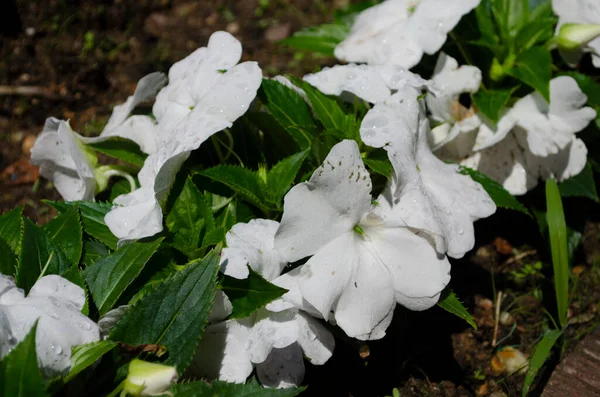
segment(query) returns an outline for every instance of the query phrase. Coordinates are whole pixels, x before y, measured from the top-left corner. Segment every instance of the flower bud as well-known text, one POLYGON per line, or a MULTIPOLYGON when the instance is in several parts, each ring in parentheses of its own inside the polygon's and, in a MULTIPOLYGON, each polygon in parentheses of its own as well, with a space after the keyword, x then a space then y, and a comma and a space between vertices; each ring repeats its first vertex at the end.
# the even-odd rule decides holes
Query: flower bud
POLYGON ((574 50, 586 44, 600 35, 600 24, 580 24, 568 23, 561 26, 557 39, 557 43, 560 49, 567 50, 574 50))
POLYGON ((175 367, 168 366, 144 361, 137 359, 130 362, 127 377, 125 381, 123 391, 129 395, 136 396, 157 396, 166 394, 171 395, 168 391, 169 387, 178 380, 178 375, 175 367))

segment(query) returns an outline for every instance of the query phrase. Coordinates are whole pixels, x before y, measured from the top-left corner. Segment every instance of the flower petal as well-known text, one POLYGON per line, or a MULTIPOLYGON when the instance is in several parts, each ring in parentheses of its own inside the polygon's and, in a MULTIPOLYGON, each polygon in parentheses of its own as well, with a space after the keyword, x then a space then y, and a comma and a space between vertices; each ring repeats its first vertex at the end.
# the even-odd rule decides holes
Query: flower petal
POLYGON ((71 304, 75 310, 81 311, 85 304, 86 299, 84 289, 60 276, 56 275, 47 275, 38 280, 34 285, 29 292, 28 297, 42 298, 45 297, 52 297, 60 300, 63 302, 71 304))
POLYGON ((248 277, 248 265, 260 274, 267 280, 272 280, 279 276, 287 263, 274 247, 274 240, 275 234, 279 226, 278 222, 266 219, 254 219, 247 223, 236 223, 226 235, 227 247, 222 250, 221 259, 221 270, 224 274, 241 279, 248 277))
POLYGON ((247 342, 245 346, 250 360, 255 363, 260 363, 266 360, 272 349, 276 348, 280 349, 288 346, 298 340, 298 324, 295 319, 297 310, 292 309, 276 313, 262 309, 258 311, 254 325, 251 327, 247 342))
POLYGON ((24 294, 23 289, 17 288, 13 277, 6 276, 0 273, 0 305, 8 305, 19 301, 24 298, 24 294))
POLYGON ((324 162, 313 174, 308 182, 301 183, 293 187, 284 198, 284 211, 280 226, 275 237, 275 247, 290 263, 313 254, 340 235, 353 229, 370 205, 371 180, 368 172, 364 167, 356 141, 344 140, 333 147, 324 162))
POLYGON ((265 387, 284 388, 299 386, 304 378, 305 369, 303 359, 302 351, 296 342, 284 348, 274 349, 265 361, 257 365, 257 374, 260 381, 265 387))
POLYGON ((118 196, 114 201, 115 207, 105 215, 104 221, 114 235, 121 240, 132 240, 151 236, 162 231, 162 211, 160 206, 154 196, 154 192, 146 188, 140 188, 133 192, 125 195, 118 196))
POLYGON ((332 356, 335 345, 335 340, 332 334, 322 323, 305 313, 299 311, 295 318, 298 325, 298 342, 305 356, 309 358, 311 363, 315 365, 322 365, 332 356))
POLYGON ((212 308, 209 316, 208 323, 214 323, 223 320, 230 315, 231 315, 233 307, 231 302, 226 294, 222 290, 217 290, 212 308))

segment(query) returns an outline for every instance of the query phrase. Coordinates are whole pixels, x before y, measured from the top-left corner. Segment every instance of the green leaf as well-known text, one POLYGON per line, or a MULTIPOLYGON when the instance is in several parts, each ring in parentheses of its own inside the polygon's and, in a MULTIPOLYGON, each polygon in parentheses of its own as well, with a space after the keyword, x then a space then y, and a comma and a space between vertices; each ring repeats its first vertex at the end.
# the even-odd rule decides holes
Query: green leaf
POLYGON ((210 252, 204 259, 193 261, 182 270, 156 287, 128 312, 115 327, 110 335, 110 340, 119 341, 136 346, 144 344, 158 344, 166 347, 168 352, 167 365, 175 365, 181 374, 191 361, 206 325, 216 292, 216 278, 219 265, 219 248, 210 252))
POLYGON ((20 250, 20 246, 23 224, 22 207, 17 207, 5 213, 0 216, 0 236, 9 246, 14 253, 18 255, 20 250))
POLYGON ((87 144, 87 146, 97 151, 106 155, 131 164, 142 167, 147 156, 147 155, 143 153, 135 142, 124 138, 115 136, 101 142, 87 144))
POLYGON ((104 217, 112 208, 112 204, 108 203, 80 201, 73 202, 44 201, 61 213, 63 213, 67 211, 75 205, 78 205, 83 223, 84 231, 91 236, 108 246, 111 250, 115 250, 117 246, 118 238, 112 234, 104 222, 104 217))
POLYGON ((205 396, 232 397, 293 397, 298 395, 306 389, 302 387, 298 388, 274 389, 265 388, 253 379, 244 384, 229 383, 218 381, 214 381, 210 383, 200 381, 177 384, 173 386, 170 390, 176 397, 201 397, 205 396))
POLYGON ((36 352, 35 336, 37 327, 37 320, 36 323, 31 329, 27 335, 12 351, 2 358, 0 362, 0 395, 8 397, 37 397, 46 396, 45 388, 42 376, 38 367, 36 352))
POLYGON ((549 103, 550 99, 550 81, 552 77, 552 58, 550 52, 544 47, 539 46, 531 48, 520 55, 515 62, 513 68, 509 69, 507 73, 538 91, 549 103))
POLYGON ((249 276, 245 279, 237 279, 232 277, 226 276, 222 280, 220 288, 227 295, 231 302, 233 307, 232 313, 229 318, 242 318, 247 317, 267 304, 285 294, 287 290, 270 283, 248 266, 249 272, 249 276))
POLYGON ((531 20, 519 31, 515 41, 515 48, 520 52, 525 51, 537 44, 540 44, 545 42, 554 36, 554 27, 556 23, 555 18, 550 15, 545 17, 531 20))
POLYGON ((497 207, 519 211, 531 217, 531 214, 524 205, 520 203, 517 199, 504 189, 502 185, 486 176, 486 175, 478 171, 465 167, 461 167, 460 172, 465 175, 469 175, 473 180, 481 184, 482 186, 493 200, 497 207))
POLYGON ((481 1, 475 10, 475 14, 477 22, 478 30, 481 35, 478 41, 488 47, 498 46, 499 42, 499 38, 496 31, 495 26, 496 26, 493 20, 489 1, 481 1))
POLYGON ((89 266, 101 258, 110 254, 109 249, 103 244, 96 241, 85 241, 83 248, 83 257, 81 261, 85 266, 89 266))
POLYGON ((515 89, 507 90, 487 90, 482 88, 472 96, 473 102, 477 109, 489 119, 495 123, 499 120, 501 110, 509 100, 515 89))
POLYGON ((44 226, 44 230, 54 244, 62 250, 67 260, 73 265, 78 265, 82 254, 83 244, 83 232, 80 220, 79 211, 76 204, 67 211, 53 219, 44 226))
POLYGON ((531 358, 528 370, 525 379, 522 392, 523 397, 527 395, 536 375, 547 359, 555 343, 562 333, 558 330, 553 330, 548 332, 547 332, 536 346, 535 350, 531 358))
POLYGON ((17 268, 17 259, 15 255, 6 242, 0 237, 0 274, 10 276, 14 276, 17 268))
POLYGON ((121 196, 119 195, 127 194, 131 192, 131 186, 129 182, 125 179, 120 179, 114 183, 110 188, 110 191, 108 201, 112 203, 116 197, 121 196))
POLYGON ((308 148, 281 161, 268 171, 267 182, 268 193, 273 203, 279 203, 292 184, 309 152, 308 148))
POLYGON ((306 50, 324 54, 333 57, 335 47, 345 39, 349 32, 349 27, 343 24, 324 24, 317 26, 303 29, 295 33, 290 37, 279 42, 281 44, 287 45, 298 50, 306 50))
POLYGON ((491 10, 499 30, 502 41, 505 44, 512 44, 513 40, 517 33, 525 24, 529 18, 529 4, 528 0, 491 0, 491 10))
POLYGON ((596 202, 600 201, 596 188, 592 167, 590 163, 588 162, 583 170, 577 175, 562 182, 558 185, 560 192, 563 197, 586 197, 596 202))
POLYGON ((477 331, 477 325, 473 318, 457 297, 454 292, 450 292, 442 301, 438 302, 438 306, 451 313, 463 319, 477 331))
POLYGON ((118 343, 107 340, 103 340, 73 347, 71 357, 71 367, 68 374, 64 377, 64 382, 67 383, 84 370, 96 362, 104 355, 112 350, 118 343))
POLYGON ((199 247, 202 237, 202 232, 207 233, 214 230, 215 226, 212 212, 203 195, 193 182, 191 177, 188 176, 182 189, 166 219, 166 225, 173 235, 172 240, 168 242, 175 248, 191 258, 199 247))
POLYGON ((317 117, 326 129, 339 132, 342 138, 355 139, 359 136, 359 125, 354 115, 346 114, 335 98, 327 96, 310 84, 304 81, 292 77, 293 82, 302 88, 305 92, 310 102, 317 117))
POLYGON ((392 170, 392 166, 389 160, 381 160, 366 158, 364 158, 363 161, 372 171, 389 178, 390 174, 392 170))
POLYGON ((309 148, 316 133, 316 126, 310 108, 301 96, 294 90, 277 81, 268 79, 263 79, 259 94, 261 99, 271 114, 286 131, 297 143, 301 149, 309 148))
POLYGON ((98 308, 100 315, 103 315, 111 309, 128 286, 138 277, 145 265, 159 247, 163 239, 161 238, 148 242, 135 242, 125 245, 111 254, 100 259, 85 269, 84 274, 85 279, 90 289, 94 302, 98 308))
POLYGON ((554 273, 554 283, 558 309, 559 321, 562 327, 566 327, 567 321, 568 302, 569 264, 569 254, 567 240, 567 231, 560 193, 556 181, 549 178, 546 182, 546 196, 547 212, 546 216, 548 225, 554 273))
POLYGON ((28 292, 38 279, 46 275, 53 274, 60 275, 72 267, 71 263, 66 259, 61 249, 56 246, 43 231, 34 224, 30 220, 25 218, 24 223, 23 237, 21 245, 25 248, 21 252, 18 263, 16 275, 16 285, 28 292))
POLYGON ((266 193, 266 185, 255 172, 242 167, 229 165, 220 165, 200 172, 198 173, 213 180, 224 184, 240 195, 241 197, 260 208, 265 209, 276 209, 270 207, 266 202, 265 191, 266 193))

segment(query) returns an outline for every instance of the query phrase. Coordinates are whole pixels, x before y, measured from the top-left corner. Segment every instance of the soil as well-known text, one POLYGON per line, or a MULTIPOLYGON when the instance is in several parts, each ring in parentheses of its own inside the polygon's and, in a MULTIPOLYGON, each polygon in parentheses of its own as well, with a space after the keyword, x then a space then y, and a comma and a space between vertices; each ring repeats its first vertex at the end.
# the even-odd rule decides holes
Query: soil
MULTIPOLYGON (((206 43, 211 32, 225 29, 240 39, 244 47, 243 59, 258 61, 266 75, 273 76, 281 72, 301 76, 333 61, 293 51, 275 43, 301 28, 330 21, 336 9, 347 5, 349 1, 275 0, 216 0, 208 2, 177 0, 115 0, 107 1, 45 0, 4 0, 0 6, 0 213, 19 205, 25 206, 25 214, 41 225, 52 218, 53 212, 41 201, 61 199, 51 184, 39 178, 37 169, 28 163, 29 149, 48 116, 69 119, 74 130, 91 135, 98 133, 110 114, 112 107, 131 95, 139 78, 152 71, 167 71, 170 65, 206 43)), ((500 210, 500 214, 476 224, 478 246, 466 258, 452 262, 453 289, 473 315, 478 328, 474 329, 462 320, 437 308, 419 314, 398 308, 386 339, 365 343, 340 336, 333 359, 321 367, 307 365, 307 396, 390 396, 396 387, 402 396, 520 396, 524 375, 508 374, 498 364, 498 353, 509 346, 529 356, 544 330, 552 325, 544 308, 554 315, 550 257, 546 244, 533 219, 521 214, 500 210)), ((582 232, 582 243, 574 255, 572 273, 574 289, 571 295, 565 354, 600 323, 600 214, 595 204, 577 199, 565 199, 565 212, 576 215, 567 221, 582 232)), ((541 370, 542 375, 534 392, 539 394, 559 358, 554 356, 541 370)), ((539 203, 540 190, 529 195, 539 203)))

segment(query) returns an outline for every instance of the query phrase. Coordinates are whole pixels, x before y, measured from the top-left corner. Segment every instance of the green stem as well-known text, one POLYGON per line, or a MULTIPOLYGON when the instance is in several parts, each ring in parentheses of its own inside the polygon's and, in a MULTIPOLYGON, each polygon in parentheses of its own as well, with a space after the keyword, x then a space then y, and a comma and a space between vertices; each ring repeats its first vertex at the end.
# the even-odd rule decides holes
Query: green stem
POLYGON ((123 381, 106 397, 115 397, 124 389, 125 381, 124 379, 123 381))

